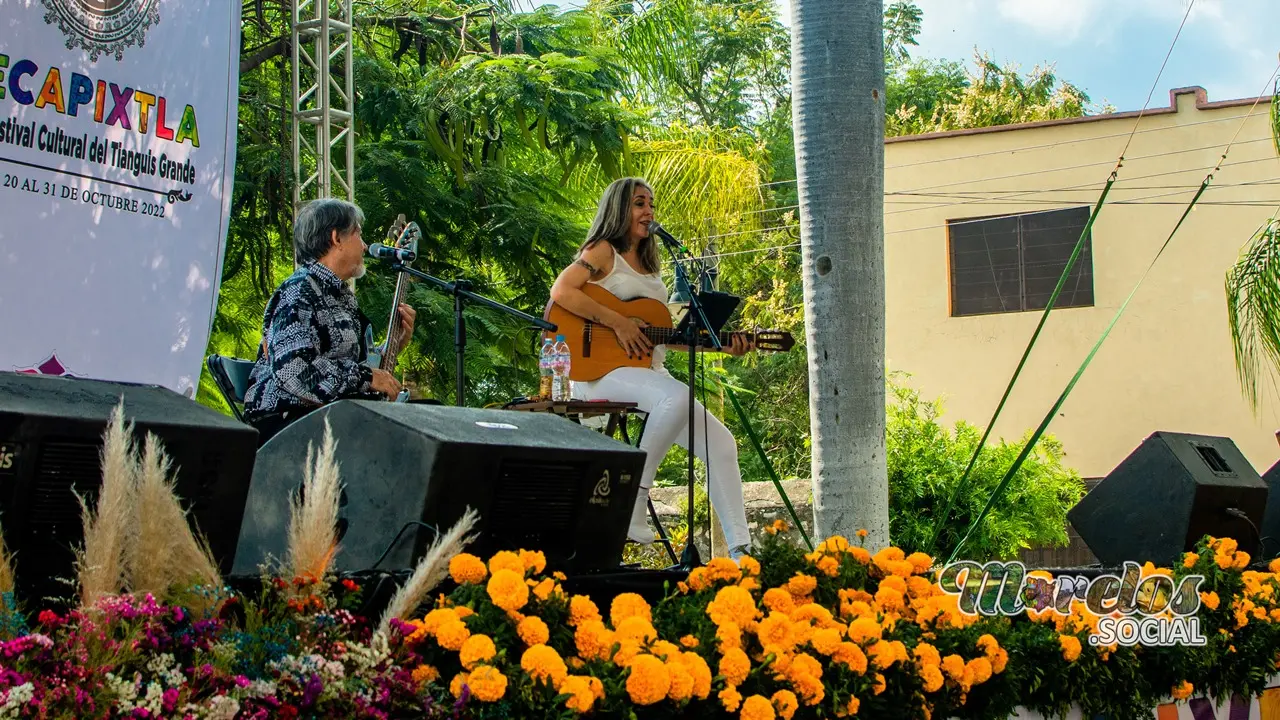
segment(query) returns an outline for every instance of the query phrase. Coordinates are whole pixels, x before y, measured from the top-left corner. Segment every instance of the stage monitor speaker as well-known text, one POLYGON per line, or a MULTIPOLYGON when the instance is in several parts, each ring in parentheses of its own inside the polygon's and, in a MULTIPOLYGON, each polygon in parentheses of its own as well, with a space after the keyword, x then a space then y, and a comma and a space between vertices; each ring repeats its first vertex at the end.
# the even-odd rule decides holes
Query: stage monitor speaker
POLYGON ((1268 497, 1260 531, 1263 546, 1260 555, 1253 559, 1263 561, 1269 561, 1280 555, 1280 461, 1278 461, 1261 477, 1268 488, 1268 497))
POLYGON ((1234 538, 1240 548, 1256 558, 1259 538, 1255 528, 1261 526, 1267 499, 1267 487, 1230 438, 1159 431, 1152 434, 1073 508, 1067 518, 1098 559, 1106 566, 1119 566, 1125 561, 1169 566, 1205 535, 1234 538), (1232 510, 1242 512, 1249 520, 1233 515, 1232 510))
POLYGON ((101 457, 103 435, 113 412, 123 397, 125 420, 133 422, 139 449, 148 431, 155 434, 162 443, 176 477, 176 492, 192 523, 205 537, 225 573, 231 569, 257 446, 257 430, 160 386, 0 371, 0 523, 6 544, 15 555, 18 594, 27 598, 70 597, 76 590, 59 579, 74 578, 74 549, 83 543, 83 531, 78 494, 92 506, 102 482, 101 457))
POLYGON ((645 460, 644 452, 552 414, 343 399, 309 414, 281 431, 259 450, 235 562, 235 575, 257 573, 261 563, 284 560, 291 499, 299 492, 309 446, 319 452, 328 421, 334 436, 342 490, 339 545, 334 567, 340 571, 412 569, 438 532, 447 532, 470 506, 479 513, 478 538, 467 550, 485 558, 499 550, 542 550, 551 565, 571 572, 618 567, 645 460))

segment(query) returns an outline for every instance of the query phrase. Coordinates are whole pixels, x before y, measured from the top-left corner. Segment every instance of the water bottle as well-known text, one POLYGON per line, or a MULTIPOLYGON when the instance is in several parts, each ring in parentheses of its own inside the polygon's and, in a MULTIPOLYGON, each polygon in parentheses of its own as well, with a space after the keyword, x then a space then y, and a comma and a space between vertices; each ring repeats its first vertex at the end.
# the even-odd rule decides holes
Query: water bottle
POLYGON ((540 352, 539 365, 540 384, 539 389, 539 399, 545 401, 552 399, 554 387, 555 359, 555 351, 553 342, 550 338, 546 338, 540 352))
POLYGON ((569 348, 563 335, 557 335, 554 350, 554 378, 552 399, 557 402, 566 402, 571 399, 570 382, 569 378, 571 361, 569 348))

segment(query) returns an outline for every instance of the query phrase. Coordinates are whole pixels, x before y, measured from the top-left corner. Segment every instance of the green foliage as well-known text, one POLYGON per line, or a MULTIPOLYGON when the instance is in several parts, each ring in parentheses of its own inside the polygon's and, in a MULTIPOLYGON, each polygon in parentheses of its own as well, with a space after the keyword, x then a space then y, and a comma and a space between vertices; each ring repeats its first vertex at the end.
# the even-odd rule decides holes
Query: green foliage
MULTIPOLYGON (((939 513, 961 477, 981 437, 981 428, 962 421, 952 430, 941 424, 942 402, 922 400, 919 393, 892 377, 888 383, 889 403, 886 436, 890 493, 890 531, 895 545, 909 552, 926 550, 939 513)), ((966 544, 960 559, 1012 559, 1022 549, 1037 545, 1066 545, 1066 513, 1086 492, 1079 474, 1064 466, 1062 445, 1049 435, 1043 436, 1011 481, 1007 489, 966 544)), ((1019 443, 989 441, 972 470, 964 493, 959 497, 935 549, 939 554, 955 546, 1015 460, 1030 435, 1029 431, 1019 443)))
MULTIPOLYGON (((1074 85, 1059 80, 1051 67, 1037 66, 1024 76, 1016 65, 1000 66, 986 54, 975 52, 972 71, 963 71, 959 62, 920 60, 902 65, 886 79, 886 136, 895 136, 961 129, 1005 125, 1082 116, 1090 106, 1089 96, 1074 85)), ((1101 111, 1109 112, 1114 109, 1105 106, 1101 111)))

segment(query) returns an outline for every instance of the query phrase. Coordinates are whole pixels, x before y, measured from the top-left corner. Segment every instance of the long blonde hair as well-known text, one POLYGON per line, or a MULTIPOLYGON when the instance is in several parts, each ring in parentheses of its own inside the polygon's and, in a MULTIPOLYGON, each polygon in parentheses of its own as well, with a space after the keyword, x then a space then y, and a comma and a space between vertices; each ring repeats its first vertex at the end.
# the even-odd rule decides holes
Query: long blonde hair
MULTIPOLYGON (((614 181, 604 191, 586 240, 579 249, 579 253, 600 241, 606 241, 619 253, 629 252, 631 244, 629 233, 632 221, 632 200, 636 187, 642 187, 654 193, 649 184, 642 178, 626 177, 614 181)), ((661 266, 657 244, 651 235, 646 235, 638 244, 637 255, 645 271, 650 274, 659 273, 661 266)))

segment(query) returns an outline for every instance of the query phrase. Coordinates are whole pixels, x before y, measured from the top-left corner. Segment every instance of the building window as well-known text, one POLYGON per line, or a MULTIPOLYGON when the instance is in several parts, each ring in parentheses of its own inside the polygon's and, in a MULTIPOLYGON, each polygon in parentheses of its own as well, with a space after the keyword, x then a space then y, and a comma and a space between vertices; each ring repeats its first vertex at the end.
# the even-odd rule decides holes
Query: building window
MULTIPOLYGON (((986 218, 975 218, 948 221, 952 317, 1008 312, 1044 310, 1091 214, 1089 206, 1063 210, 986 218)), ((1086 236, 1082 250, 1055 304, 1055 308, 1092 306, 1094 302, 1091 247, 1092 237, 1086 236)))

